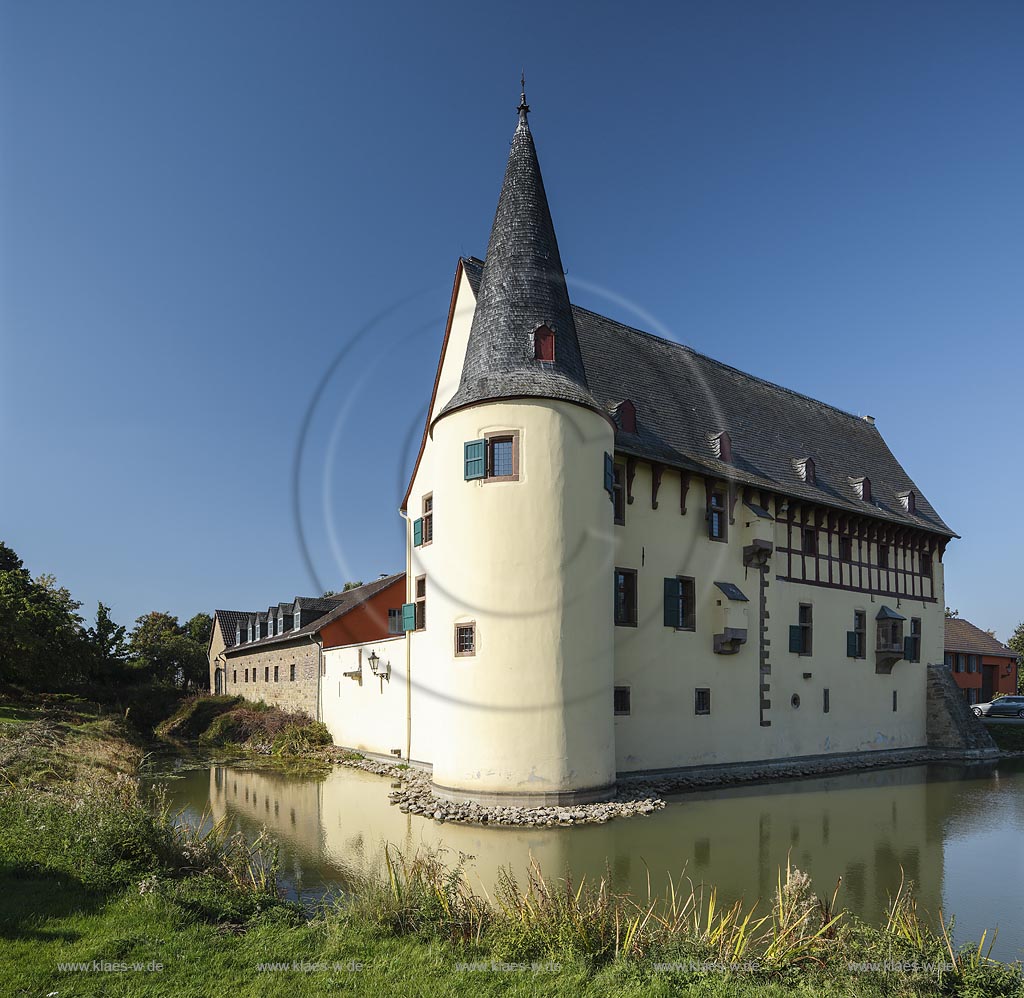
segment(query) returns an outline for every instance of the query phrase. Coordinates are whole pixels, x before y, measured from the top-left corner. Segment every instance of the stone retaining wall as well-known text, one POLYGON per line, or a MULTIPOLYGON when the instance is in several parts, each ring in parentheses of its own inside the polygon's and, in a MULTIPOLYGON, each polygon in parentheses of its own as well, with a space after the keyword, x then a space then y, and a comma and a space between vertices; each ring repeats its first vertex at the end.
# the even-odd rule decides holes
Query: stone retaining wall
POLYGON ((973 714, 949 669, 941 664, 929 664, 927 680, 927 734, 929 747, 933 748, 959 752, 961 758, 977 758, 997 755, 999 750, 982 721, 973 714))

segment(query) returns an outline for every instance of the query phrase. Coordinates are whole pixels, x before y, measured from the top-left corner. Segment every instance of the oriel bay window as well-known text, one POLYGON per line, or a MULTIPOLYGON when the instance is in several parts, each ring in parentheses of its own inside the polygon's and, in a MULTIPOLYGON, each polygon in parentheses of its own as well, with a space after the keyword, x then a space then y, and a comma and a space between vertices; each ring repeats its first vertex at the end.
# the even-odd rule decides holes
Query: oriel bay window
POLYGON ((693 578, 678 576, 664 579, 664 625, 678 630, 695 631, 695 582, 693 578))
POLYGON ((637 571, 628 569, 615 568, 614 623, 619 626, 637 626, 637 571))

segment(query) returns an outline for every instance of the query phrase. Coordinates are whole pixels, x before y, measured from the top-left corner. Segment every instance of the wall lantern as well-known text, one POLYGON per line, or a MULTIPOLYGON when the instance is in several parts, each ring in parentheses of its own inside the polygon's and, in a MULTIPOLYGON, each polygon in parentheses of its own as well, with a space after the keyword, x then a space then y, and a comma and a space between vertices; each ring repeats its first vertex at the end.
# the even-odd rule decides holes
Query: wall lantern
POLYGON ((372 673, 383 681, 390 681, 390 662, 382 662, 380 658, 375 651, 371 651, 368 660, 372 673))

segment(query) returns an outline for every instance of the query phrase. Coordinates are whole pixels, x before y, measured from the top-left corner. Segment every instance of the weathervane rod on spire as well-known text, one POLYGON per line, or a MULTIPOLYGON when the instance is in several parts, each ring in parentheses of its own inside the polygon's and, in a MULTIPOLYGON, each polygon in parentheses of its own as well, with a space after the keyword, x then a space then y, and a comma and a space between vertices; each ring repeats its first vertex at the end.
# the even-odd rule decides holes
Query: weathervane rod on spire
POLYGON ((523 68, 521 75, 521 101, 518 110, 520 116, 520 120, 525 122, 526 116, 530 110, 529 106, 526 101, 525 86, 525 71, 523 68))

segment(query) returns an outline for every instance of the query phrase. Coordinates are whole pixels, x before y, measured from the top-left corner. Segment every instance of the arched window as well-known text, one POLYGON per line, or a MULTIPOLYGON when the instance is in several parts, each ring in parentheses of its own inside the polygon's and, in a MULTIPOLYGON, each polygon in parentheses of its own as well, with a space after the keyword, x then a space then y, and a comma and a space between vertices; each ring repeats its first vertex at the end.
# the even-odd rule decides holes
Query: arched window
POLYGON ((534 360, 553 362, 555 358, 555 334, 547 325, 542 325, 534 331, 534 360))

